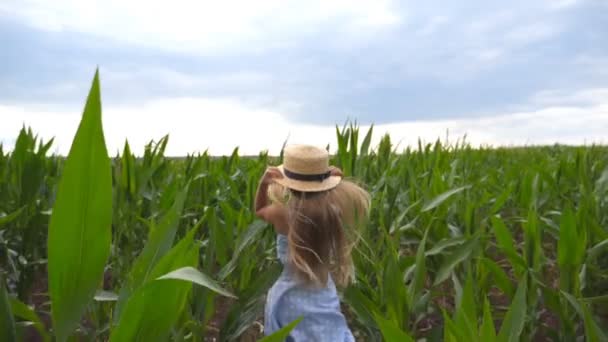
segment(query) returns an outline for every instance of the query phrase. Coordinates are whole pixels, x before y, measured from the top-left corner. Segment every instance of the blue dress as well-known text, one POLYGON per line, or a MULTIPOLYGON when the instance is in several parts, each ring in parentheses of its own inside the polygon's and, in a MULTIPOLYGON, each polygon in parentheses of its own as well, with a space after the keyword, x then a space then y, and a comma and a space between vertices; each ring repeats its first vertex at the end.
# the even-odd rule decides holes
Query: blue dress
POLYGON ((328 285, 324 288, 317 288, 313 289, 301 287, 290 270, 287 260, 287 236, 279 234, 277 238, 277 252, 279 259, 284 266, 283 272, 268 293, 265 310, 265 326, 264 330, 266 335, 273 333, 300 317, 304 318, 292 331, 286 341, 305 342, 309 341, 314 342, 355 342, 354 338, 341 311, 339 298, 333 280, 329 277, 328 285))

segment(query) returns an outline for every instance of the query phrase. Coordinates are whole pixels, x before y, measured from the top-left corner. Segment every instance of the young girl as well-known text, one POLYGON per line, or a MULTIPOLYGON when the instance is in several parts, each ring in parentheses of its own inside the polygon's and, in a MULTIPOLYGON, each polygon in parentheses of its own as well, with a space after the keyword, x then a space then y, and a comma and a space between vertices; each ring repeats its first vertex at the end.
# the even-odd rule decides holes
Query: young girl
POLYGON ((305 145, 286 146, 284 153, 284 162, 281 166, 268 168, 262 178, 257 192, 255 209, 257 216, 272 224, 277 232, 277 254, 284 267, 283 272, 268 293, 265 311, 265 335, 270 334, 299 318, 304 318, 290 334, 288 341, 340 342, 355 340, 341 311, 336 286, 345 287, 352 279, 354 270, 350 253, 354 243, 354 228, 366 217, 369 204, 369 196, 367 192, 352 182, 342 179, 342 171, 329 165, 329 156, 327 150, 305 145))

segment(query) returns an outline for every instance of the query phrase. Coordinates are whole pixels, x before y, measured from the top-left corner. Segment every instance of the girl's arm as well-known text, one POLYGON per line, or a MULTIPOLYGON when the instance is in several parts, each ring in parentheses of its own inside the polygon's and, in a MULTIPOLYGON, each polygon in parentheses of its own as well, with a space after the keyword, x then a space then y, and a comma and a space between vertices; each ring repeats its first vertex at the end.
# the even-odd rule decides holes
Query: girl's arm
POLYGON ((268 187, 273 180, 283 176, 277 168, 272 167, 267 169, 261 179, 257 190, 255 202, 255 210, 256 216, 273 225, 278 233, 283 234, 287 234, 288 228, 286 210, 283 205, 270 203, 268 199, 268 187))

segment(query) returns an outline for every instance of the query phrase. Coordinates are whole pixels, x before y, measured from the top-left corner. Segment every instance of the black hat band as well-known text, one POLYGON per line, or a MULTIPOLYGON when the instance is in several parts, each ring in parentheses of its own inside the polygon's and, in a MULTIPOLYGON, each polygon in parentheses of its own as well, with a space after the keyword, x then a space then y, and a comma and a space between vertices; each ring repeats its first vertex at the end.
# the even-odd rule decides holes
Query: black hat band
POLYGON ((313 181, 321 182, 330 177, 331 173, 330 171, 320 174, 302 174, 293 172, 283 168, 284 173, 286 177, 291 179, 293 180, 304 181, 315 182, 313 181))

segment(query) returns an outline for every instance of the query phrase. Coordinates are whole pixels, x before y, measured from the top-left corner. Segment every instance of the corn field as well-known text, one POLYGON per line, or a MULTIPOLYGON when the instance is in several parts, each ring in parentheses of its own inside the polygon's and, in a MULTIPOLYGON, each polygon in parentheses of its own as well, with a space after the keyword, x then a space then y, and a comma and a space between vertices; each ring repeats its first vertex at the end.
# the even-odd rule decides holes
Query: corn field
MULTIPOLYGON (((282 156, 240 156, 236 148, 231 156, 213 157, 205 153, 170 159, 163 155, 170 138, 166 136, 147 145, 137 158, 126 142, 122 153, 110 159, 104 141, 99 80, 96 73, 68 158, 48 154, 54 141, 44 141, 24 126, 11 152, 0 152, 0 333, 3 341, 251 341, 262 339, 264 295, 281 271, 274 248, 275 236, 272 227, 254 218, 253 201, 258 182, 267 165, 279 164, 282 156)), ((608 341, 608 146, 569 147, 473 148, 464 142, 424 144, 399 151, 385 135, 377 146, 370 146, 373 129, 363 133, 352 124, 336 128, 337 143, 333 161, 346 175, 363 183, 372 196, 371 214, 353 255, 356 268, 356 282, 339 292, 350 327, 361 341, 608 341)), ((282 341, 291 327, 287 327, 264 341, 282 341)))

